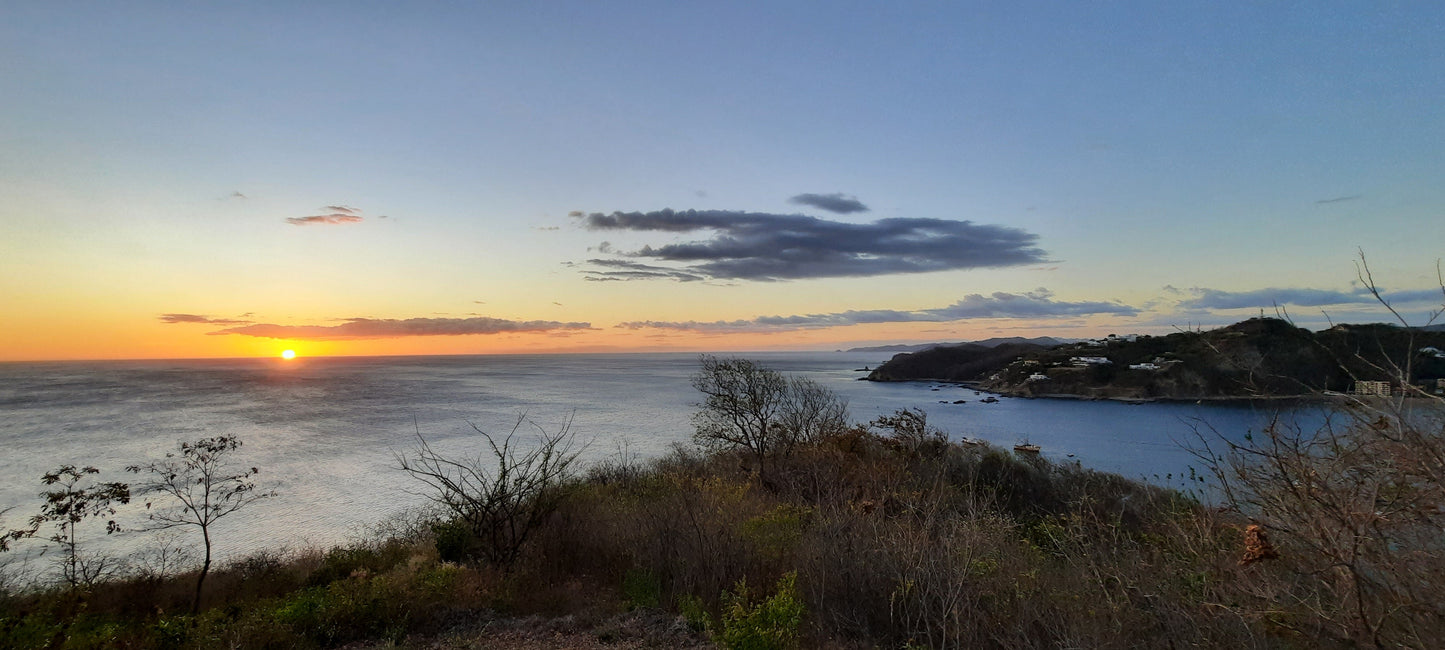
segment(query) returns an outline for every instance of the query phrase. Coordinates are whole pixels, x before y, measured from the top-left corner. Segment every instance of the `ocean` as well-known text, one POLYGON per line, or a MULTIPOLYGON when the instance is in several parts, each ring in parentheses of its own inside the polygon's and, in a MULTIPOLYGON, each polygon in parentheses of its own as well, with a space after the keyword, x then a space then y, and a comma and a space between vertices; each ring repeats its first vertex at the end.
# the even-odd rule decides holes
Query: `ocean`
MULTIPOLYGON (((245 443, 234 459, 238 466, 259 468, 258 487, 277 495, 223 519, 216 528, 217 551, 222 561, 265 549, 330 546, 364 534, 366 527, 424 504, 423 485, 396 468, 396 454, 408 451, 421 434, 435 449, 455 455, 483 452, 473 427, 503 435, 525 417, 517 439, 531 440, 537 428, 554 433, 569 420, 589 463, 621 453, 648 459, 692 440, 691 414, 700 398, 688 381, 699 365, 696 353, 478 356, 0 363, 0 509, 11 508, 0 525, 17 527, 40 506, 41 475, 64 464, 97 466, 102 480, 130 481, 123 468, 175 449, 178 442, 226 434, 236 435, 245 443)), ((879 383, 857 381, 887 353, 744 353, 781 372, 809 377, 847 398, 853 420, 863 422, 904 407, 920 408, 952 438, 981 438, 1006 447, 1024 440, 1043 446, 1045 457, 1178 487, 1191 468, 1204 469, 1183 446, 1201 425, 1235 440, 1265 425, 1272 412, 1246 405, 1112 402, 1004 398, 991 404, 963 387, 925 382, 879 383)), ((92 548, 120 554, 146 546, 148 532, 91 539, 92 548)), ((123 511, 119 523, 132 530, 144 524, 140 508, 123 511)), ((22 551, 0 561, 31 557, 22 551)))

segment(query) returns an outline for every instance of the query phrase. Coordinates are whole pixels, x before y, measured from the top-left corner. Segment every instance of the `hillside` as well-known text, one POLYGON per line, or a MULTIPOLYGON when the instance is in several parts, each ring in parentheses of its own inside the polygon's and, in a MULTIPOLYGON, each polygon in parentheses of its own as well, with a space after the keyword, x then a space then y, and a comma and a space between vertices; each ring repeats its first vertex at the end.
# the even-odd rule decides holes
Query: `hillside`
POLYGON ((973 345, 985 347, 995 347, 1008 344, 1026 344, 1044 347, 1051 347, 1074 341, 1049 337, 1025 338, 1021 337, 1000 337, 970 342, 948 343, 898 344, 850 348, 845 352, 914 352, 941 347, 955 347, 967 345, 973 345))
POLYGON ((1412 381, 1419 383, 1445 377, 1445 357, 1420 350, 1429 347, 1445 350, 1445 333, 1406 329, 1388 325, 1342 325, 1316 333, 1274 318, 1256 318, 1213 330, 1053 346, 1001 346, 990 349, 970 345, 945 347, 896 356, 869 375, 871 381, 939 380, 976 382, 983 388, 1009 394, 1141 399, 1186 399, 1304 395, 1327 391, 1348 391, 1356 380, 1389 380, 1388 361, 1411 359, 1412 381))

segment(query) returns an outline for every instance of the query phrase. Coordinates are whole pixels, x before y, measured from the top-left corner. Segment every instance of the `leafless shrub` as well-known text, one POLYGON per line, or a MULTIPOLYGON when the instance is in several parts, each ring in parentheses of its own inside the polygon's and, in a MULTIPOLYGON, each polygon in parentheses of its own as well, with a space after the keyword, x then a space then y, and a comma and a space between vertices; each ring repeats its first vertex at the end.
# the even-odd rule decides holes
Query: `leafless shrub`
POLYGON ((131 574, 137 579, 150 582, 163 582, 194 568, 197 563, 196 555, 192 549, 172 534, 162 534, 155 537, 153 542, 131 559, 131 574))
POLYGON ((557 432, 549 433, 521 415, 507 435, 499 439, 475 426, 471 426, 486 444, 487 455, 453 457, 434 450, 418 431, 416 446, 408 453, 395 455, 399 468, 430 487, 425 495, 463 526, 477 544, 474 553, 495 566, 508 567, 514 563, 527 540, 558 507, 564 497, 563 487, 570 478, 579 453, 569 417, 557 432), (516 436, 524 424, 534 427, 538 434, 534 445, 529 448, 523 446, 516 436))

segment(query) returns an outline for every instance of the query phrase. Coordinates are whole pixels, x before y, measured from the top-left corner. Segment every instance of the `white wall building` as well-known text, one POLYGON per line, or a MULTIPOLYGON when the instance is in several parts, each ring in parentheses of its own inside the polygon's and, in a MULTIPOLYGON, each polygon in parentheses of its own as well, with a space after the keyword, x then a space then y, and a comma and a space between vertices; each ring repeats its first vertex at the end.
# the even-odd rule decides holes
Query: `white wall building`
POLYGON ((1390 396, 1391 392, 1391 386, 1390 382, 1382 381, 1357 381, 1354 386, 1353 394, 1363 396, 1390 396))

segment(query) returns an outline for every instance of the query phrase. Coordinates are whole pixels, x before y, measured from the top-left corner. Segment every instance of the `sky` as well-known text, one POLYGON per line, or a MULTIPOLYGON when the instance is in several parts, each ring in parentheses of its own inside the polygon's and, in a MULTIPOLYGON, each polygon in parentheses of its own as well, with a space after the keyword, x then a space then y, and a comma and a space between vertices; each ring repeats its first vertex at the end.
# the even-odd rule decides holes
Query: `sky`
POLYGON ((1048 335, 1072 338, 1204 328, 1281 313, 1310 328, 1390 319, 1361 281, 1361 253, 1377 287, 1406 320, 1421 325, 1445 300, 1438 271, 1445 238, 1445 9, 1429 2, 1090 3, 876 2, 92 3, 6 2, 0 22, 0 360, 94 359, 344 355, 832 349, 866 345, 1048 335))

